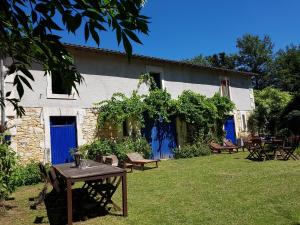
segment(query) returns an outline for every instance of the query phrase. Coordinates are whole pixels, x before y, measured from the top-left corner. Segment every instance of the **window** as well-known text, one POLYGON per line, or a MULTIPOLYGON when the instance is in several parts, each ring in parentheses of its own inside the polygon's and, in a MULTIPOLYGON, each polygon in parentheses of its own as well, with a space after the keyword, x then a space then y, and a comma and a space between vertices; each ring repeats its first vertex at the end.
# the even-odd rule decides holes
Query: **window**
POLYGON ((157 88, 161 89, 162 87, 161 78, 160 73, 156 73, 150 72, 150 75, 154 80, 157 88))
POLYGON ((124 137, 128 137, 129 135, 127 124, 127 121, 123 121, 122 128, 123 135, 124 137))
POLYGON ((229 84, 229 80, 225 79, 224 79, 222 80, 221 81, 221 92, 222 96, 224 96, 230 98, 229 84))
POLYGON ((47 75, 47 98, 52 99, 63 99, 76 100, 78 96, 76 94, 73 88, 73 87, 66 88, 66 81, 63 80, 61 76, 53 76, 47 75))
POLYGON ((51 78, 52 94, 61 94, 70 95, 71 93, 71 89, 73 88, 66 88, 65 82, 63 81, 62 77, 57 75, 58 76, 52 76, 51 78))
POLYGON ((246 115, 244 114, 242 114, 242 130, 245 131, 247 130, 247 126, 246 115))

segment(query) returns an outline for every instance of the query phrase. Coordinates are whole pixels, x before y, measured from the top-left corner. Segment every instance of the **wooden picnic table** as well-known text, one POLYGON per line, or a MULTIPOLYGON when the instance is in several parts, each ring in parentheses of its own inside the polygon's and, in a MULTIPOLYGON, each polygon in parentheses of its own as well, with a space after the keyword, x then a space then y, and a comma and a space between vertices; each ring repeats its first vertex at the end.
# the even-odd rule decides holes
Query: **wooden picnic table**
POLYGON ((68 225, 72 225, 73 220, 72 205, 72 184, 81 181, 86 182, 86 181, 90 182, 119 177, 122 182, 122 212, 125 217, 128 215, 127 200, 127 185, 126 170, 109 165, 97 162, 91 160, 87 160, 87 168, 79 168, 74 166, 74 163, 69 163, 63 164, 53 165, 53 167, 61 176, 66 182, 67 186, 67 203, 68 221, 68 225))

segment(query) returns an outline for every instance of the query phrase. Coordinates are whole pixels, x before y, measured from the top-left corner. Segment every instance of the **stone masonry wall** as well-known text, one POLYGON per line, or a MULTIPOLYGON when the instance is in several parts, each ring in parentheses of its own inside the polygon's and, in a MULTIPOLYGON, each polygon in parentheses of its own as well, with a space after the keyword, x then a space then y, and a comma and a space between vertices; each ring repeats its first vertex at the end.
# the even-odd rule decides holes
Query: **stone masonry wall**
POLYGON ((85 112, 82 122, 80 125, 80 126, 82 130, 82 134, 84 142, 87 143, 91 142, 95 137, 96 135, 97 117, 97 113, 95 110, 91 109, 86 109, 85 112))
POLYGON ((120 137, 120 129, 119 129, 115 126, 109 123, 105 123, 103 127, 97 132, 97 117, 98 113, 96 110, 92 109, 86 109, 85 112, 82 122, 80 125, 82 130, 83 139, 85 143, 89 143, 95 139, 96 137, 105 138, 113 138, 120 137))
POLYGON ((44 143, 45 139, 44 134, 44 126, 42 118, 42 108, 25 108, 25 114, 22 118, 16 119, 16 134, 12 140, 14 145, 16 149, 17 154, 21 157, 22 162, 27 163, 32 160, 37 161, 43 161, 44 157, 44 143))

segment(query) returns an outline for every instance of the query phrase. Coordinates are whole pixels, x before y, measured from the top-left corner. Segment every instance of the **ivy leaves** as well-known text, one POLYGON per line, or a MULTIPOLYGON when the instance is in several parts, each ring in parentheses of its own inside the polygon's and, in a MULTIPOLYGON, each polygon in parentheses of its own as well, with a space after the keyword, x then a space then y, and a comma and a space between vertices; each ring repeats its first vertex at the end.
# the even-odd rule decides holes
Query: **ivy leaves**
POLYGON ((184 91, 177 99, 172 99, 170 93, 167 92, 166 89, 162 90, 154 86, 150 78, 146 73, 140 77, 138 87, 144 82, 149 88, 149 93, 146 95, 139 96, 135 90, 129 98, 120 93, 114 94, 111 99, 96 104, 98 111, 98 130, 107 122, 113 123, 120 126, 126 119, 133 119, 143 127, 144 125, 144 117, 145 113, 151 119, 169 122, 172 116, 176 116, 194 126, 199 134, 201 133, 206 135, 211 132, 220 137, 223 133, 223 123, 232 112, 234 108, 234 103, 226 97, 222 97, 218 93, 209 99, 207 97, 189 90, 184 91))
POLYGON ((128 98, 124 94, 120 93, 116 93, 108 100, 102 101, 95 104, 95 108, 99 111, 98 117, 97 126, 100 129, 108 122, 118 126, 120 126, 128 119, 133 119, 141 124, 143 123, 143 119, 142 115, 144 110, 144 104, 142 100, 142 96, 137 95, 137 93, 133 92, 132 96, 128 98))
MULTIPOLYGON (((38 64, 42 67, 46 74, 53 76, 60 76, 68 89, 72 88, 77 91, 76 86, 84 80, 71 59, 72 57, 61 42, 60 39, 59 31, 66 30, 71 33, 75 34, 83 28, 83 34, 86 41, 91 39, 99 46, 101 42, 101 32, 110 31, 115 32, 118 44, 122 43, 129 59, 132 55, 132 48, 131 43, 134 42, 141 44, 138 34, 148 34, 148 24, 149 18, 141 14, 141 11, 144 1, 140 0, 119 0, 87 1, 83 0, 73 1, 69 0, 59 1, 29 0, 2 0, 0 6, 0 58, 9 58, 13 61, 8 66, 8 75, 15 75, 14 82, 20 100, 24 94, 24 85, 31 89, 31 83, 34 79, 30 71, 33 63, 38 64), (59 24, 57 21, 63 21, 59 24)), ((17 110, 18 116, 24 113, 18 105, 19 101, 13 101, 7 97, 1 95, 0 100, 0 104, 4 107, 6 101, 11 101, 17 110)))

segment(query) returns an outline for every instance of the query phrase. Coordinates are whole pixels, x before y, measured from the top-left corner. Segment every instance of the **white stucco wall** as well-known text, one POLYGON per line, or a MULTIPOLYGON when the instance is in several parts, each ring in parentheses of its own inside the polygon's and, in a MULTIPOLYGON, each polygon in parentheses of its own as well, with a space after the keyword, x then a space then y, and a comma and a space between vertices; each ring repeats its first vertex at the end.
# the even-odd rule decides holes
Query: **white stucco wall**
POLYGON ((129 64, 126 57, 82 51, 74 51, 76 65, 84 78, 84 82, 78 86, 79 96, 75 96, 74 99, 52 99, 47 96, 47 82, 49 82, 42 71, 36 69, 32 70, 36 81, 31 83, 34 91, 29 90, 25 90, 25 94, 21 102, 23 106, 30 107, 48 107, 87 108, 92 107, 93 103, 110 98, 114 92, 121 92, 129 96, 133 90, 137 88, 138 80, 140 74, 154 70, 159 71, 163 76, 163 85, 171 94, 175 99, 183 91, 189 89, 210 97, 220 90, 220 81, 221 77, 227 77, 230 81, 230 89, 231 99, 236 105, 237 109, 242 110, 250 110, 254 107, 251 103, 253 99, 250 98, 252 92, 249 88, 251 84, 250 78, 245 75, 213 72, 208 70, 201 70, 197 68, 184 67, 172 64, 164 65, 159 65, 144 61, 139 60, 133 60, 129 64))

